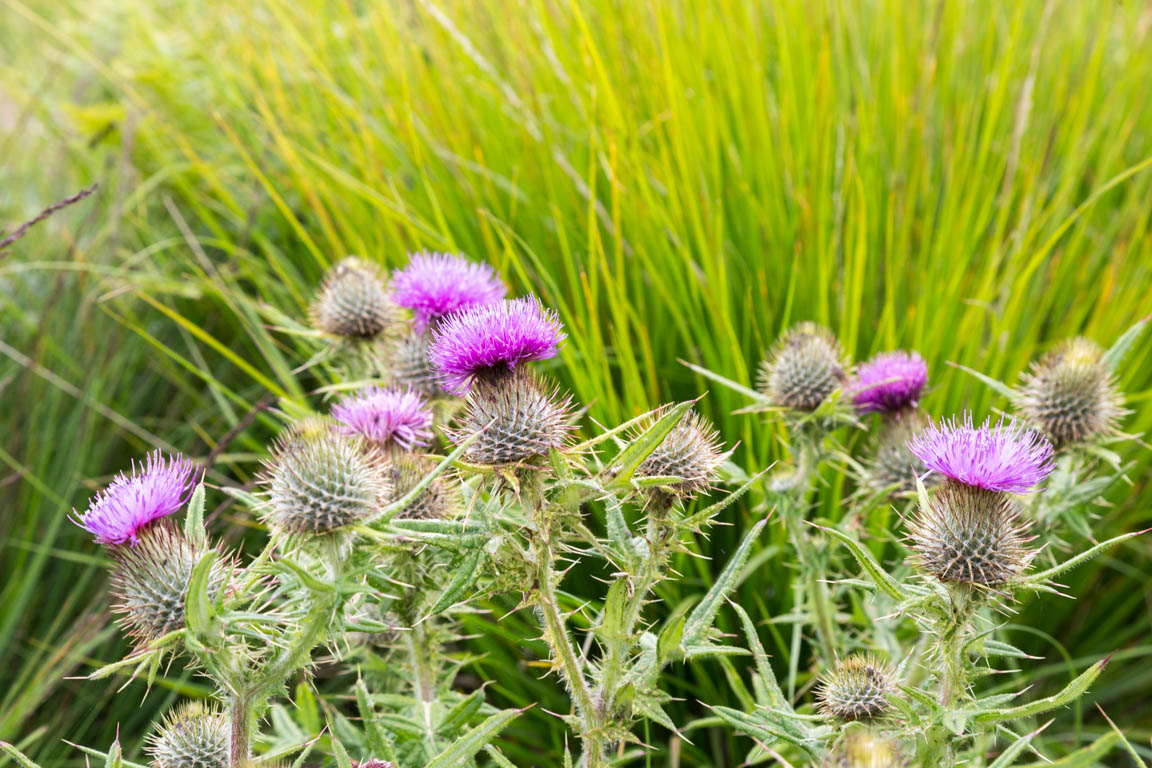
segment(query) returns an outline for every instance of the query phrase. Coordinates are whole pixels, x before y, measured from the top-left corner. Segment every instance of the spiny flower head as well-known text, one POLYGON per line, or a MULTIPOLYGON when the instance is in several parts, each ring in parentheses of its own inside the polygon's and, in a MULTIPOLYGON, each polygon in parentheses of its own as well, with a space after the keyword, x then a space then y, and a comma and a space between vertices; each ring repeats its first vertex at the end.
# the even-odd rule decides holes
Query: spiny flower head
POLYGON ((312 308, 313 324, 322 331, 340 337, 365 339, 374 338, 400 322, 399 310, 390 298, 384 278, 375 264, 348 257, 333 267, 325 277, 312 308))
POLYGON ((842 720, 855 720, 876 718, 889 708, 888 696, 894 686, 891 673, 885 664, 872 656, 859 654, 849 657, 835 666, 822 677, 820 689, 817 694, 820 707, 826 715, 842 720))
POLYGON ((718 432, 694 411, 689 411, 677 424, 649 456, 645 458, 634 473, 641 477, 676 477, 682 480, 664 488, 677 495, 691 496, 707 486, 716 477, 716 469, 725 458, 718 432))
MULTIPOLYGON (((880 430, 875 438, 869 454, 864 460, 865 470, 865 481, 870 488, 876 491, 889 489, 894 493, 910 492, 916 490, 916 478, 927 474, 927 466, 908 449, 907 442, 927 425, 927 417, 918 409, 911 408, 885 414, 880 430)), ((937 475, 929 475, 925 483, 931 486, 937 475)))
POLYGON ((917 352, 894 351, 879 354, 856 368, 847 390, 858 413, 885 412, 895 412, 917 404, 927 381, 927 365, 917 352))
MULTIPOLYGON (((441 473, 395 516, 401 519, 439 519, 451 516, 456 508, 459 497, 459 488, 454 479, 441 473)), ((424 479, 437 466, 435 462, 425 457, 407 454, 400 454, 392 457, 387 471, 393 489, 390 501, 399 500, 420 484, 424 479)))
POLYGON ((574 425, 569 398, 560 396, 555 386, 547 384, 530 371, 522 369, 497 380, 480 380, 470 392, 459 429, 450 435, 457 444, 473 434, 478 435, 464 455, 469 462, 484 465, 510 464, 549 454, 551 450, 563 448, 574 425))
POLYGON ((554 357, 565 335, 556 313, 544 308, 535 296, 468 307, 444 318, 434 330, 434 338, 429 351, 429 360, 437 371, 442 386, 451 392, 462 393, 478 378, 513 371, 519 363, 554 357))
POLYGON ((759 389, 774 405, 804 412, 812 412, 843 383, 845 362, 838 342, 829 330, 815 323, 805 322, 794 327, 783 335, 769 356, 761 365, 759 377, 759 389))
POLYGON ((1052 471, 1052 445, 1038 433, 1022 426, 1015 421, 1005 422, 1002 418, 994 427, 988 419, 979 427, 974 426, 971 414, 966 413, 962 422, 954 418, 939 425, 930 425, 907 443, 910 451, 930 469, 960 483, 988 490, 1021 493, 1033 491, 1052 471))
POLYGON ((432 414, 427 408, 424 396, 409 389, 397 387, 383 388, 373 386, 342 399, 333 406, 330 414, 340 425, 340 430, 349 435, 357 435, 382 448, 396 447, 409 452, 418 446, 427 445, 431 436, 432 414))
MULTIPOLYGON (((192 572, 206 551, 186 538, 176 527, 164 521, 142 531, 137 546, 116 548, 113 552, 115 562, 112 578, 112 591, 118 600, 112 610, 121 616, 120 622, 131 637, 135 638, 141 647, 184 626, 187 591, 192 572)), ((214 564, 208 579, 209 596, 214 599, 227 582, 229 566, 218 558, 214 564)))
POLYGON ((429 323, 458 310, 477 305, 488 304, 502 300, 507 290, 490 265, 470 261, 455 254, 421 252, 411 255, 408 266, 393 273, 392 282, 393 299, 397 305, 414 310, 417 331, 422 331, 429 323))
POLYGON ((949 480, 932 496, 927 508, 920 508, 910 521, 908 539, 915 554, 915 562, 921 569, 944 582, 955 582, 995 588, 1011 581, 1026 568, 1035 553, 1028 546, 1031 539, 1022 520, 1017 502, 1011 495, 963 484, 949 480))
POLYGON ((382 458, 376 449, 353 437, 334 431, 328 431, 302 436, 289 436, 278 443, 261 479, 268 493, 262 513, 270 526, 285 534, 322 535, 375 517, 391 489, 382 469, 382 458))
POLYGON ((219 709, 197 702, 191 702, 176 709, 167 716, 157 732, 150 737, 146 750, 152 758, 153 768, 228 768, 231 727, 227 718, 219 709))
POLYGON ((166 458, 158 451, 154 451, 140 464, 133 463, 131 473, 119 473, 109 485, 92 499, 86 512, 77 517, 74 509, 73 521, 95 535, 97 542, 106 545, 137 544, 141 530, 154 521, 177 512, 187 503, 199 474, 195 464, 184 456, 177 454, 166 458))
POLYGON ((1123 414, 1122 401, 1111 372, 1103 361, 1103 350, 1091 340, 1075 337, 1062 343, 1032 365, 1030 372, 1022 377, 1017 405, 1025 419, 1042 431, 1058 446, 1088 441, 1113 431, 1117 420, 1123 414))
POLYGON ((429 348, 431 339, 428 331, 422 332, 411 332, 395 340, 389 348, 387 358, 387 370, 392 381, 399 386, 407 387, 426 396, 431 397, 442 393, 436 374, 428 359, 429 348))
POLYGON ((822 764, 826 768, 902 768, 907 764, 897 744, 866 728, 857 727, 848 730, 822 764))

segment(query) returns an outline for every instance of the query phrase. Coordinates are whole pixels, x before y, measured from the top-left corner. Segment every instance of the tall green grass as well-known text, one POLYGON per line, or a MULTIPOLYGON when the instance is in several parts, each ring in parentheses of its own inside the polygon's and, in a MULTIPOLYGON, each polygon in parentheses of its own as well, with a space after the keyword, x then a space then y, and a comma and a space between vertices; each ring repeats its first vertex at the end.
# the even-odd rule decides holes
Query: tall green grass
MULTIPOLYGON (((101 575, 84 540, 61 519, 100 479, 159 437, 193 454, 206 454, 267 394, 298 397, 310 384, 291 373, 302 350, 280 333, 269 307, 302 319, 313 286, 329 263, 351 252, 396 265, 414 248, 457 250, 493 261, 519 290, 534 290, 560 311, 571 337, 556 375, 606 424, 708 388, 677 360, 696 362, 746 384, 770 340, 792 322, 810 318, 833 327, 855 359, 898 346, 917 348, 932 365, 928 411, 943 416, 966 406, 982 416, 1006 405, 949 361, 1010 380, 1056 339, 1082 333, 1106 344, 1152 308, 1152 103, 1152 11, 1137 3, 847 2, 641 2, 257 0, 251 3, 97 2, 74 6, 2 0, 3 90, 24 122, 5 138, 0 210, 6 223, 90 180, 105 182, 92 216, 71 210, 0 262, 6 352, 0 356, 5 465, 0 646, 4 648, 2 739, 32 735, 31 749, 65 763, 59 737, 101 743, 121 724, 133 743, 150 714, 102 685, 61 683, 63 673, 118 652, 101 613, 101 575)), ((1152 732, 1150 616, 1141 589, 1150 545, 1139 543, 1074 573, 1069 592, 1091 598, 1022 606, 1011 639, 1048 659, 1034 675, 1039 686, 1054 685, 1102 654, 1121 649, 1093 696, 1142 743, 1152 732)), ((562 744, 562 726, 540 710, 564 708, 561 691, 530 662, 531 617, 476 621, 478 666, 501 704, 541 703, 508 738, 562 744)), ((787 659, 786 629, 771 622, 789 609, 788 546, 777 529, 739 591, 778 659, 787 659)), ((717 389, 702 404, 750 470, 782 457, 777 426, 730 413, 743 403, 717 389)), ((1095 526, 1102 538, 1140 525, 1149 518, 1148 455, 1132 447, 1133 471, 1095 526)), ((699 544, 714 562, 686 560, 683 581, 664 587, 670 609, 697 592, 732 548, 752 512, 745 507, 699 544)), ((680 723, 708 714, 697 702, 733 702, 715 664, 673 670, 680 723)), ((1132 409, 1129 432, 1152 427, 1152 365, 1144 342, 1122 372, 1132 409)), ((271 423, 261 418, 222 454, 218 479, 248 480, 271 423)), ((681 764, 723 764, 742 755, 739 744, 714 728, 688 732, 681 764)), ((1066 712, 1048 735, 1070 743, 1108 726, 1093 710, 1066 712)), ((822 495, 823 513, 839 517, 850 489, 835 482, 822 495)), ((589 572, 565 580, 575 605, 597 589, 589 572)), ((650 740, 667 751, 671 735, 653 733, 650 740)))

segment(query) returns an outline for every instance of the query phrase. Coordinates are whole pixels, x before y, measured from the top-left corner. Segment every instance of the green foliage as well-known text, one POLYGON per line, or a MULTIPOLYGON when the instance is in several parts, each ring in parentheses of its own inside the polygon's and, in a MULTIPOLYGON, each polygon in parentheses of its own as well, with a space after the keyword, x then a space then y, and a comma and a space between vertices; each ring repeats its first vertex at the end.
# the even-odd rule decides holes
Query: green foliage
MULTIPOLYGON (((394 265, 412 248, 458 249, 486 259, 559 310, 571 337, 556 374, 599 423, 620 424, 662 402, 696 397, 709 382, 675 361, 683 358, 749 386, 764 350, 782 328, 810 318, 833 328, 854 360, 898 345, 918 349, 931 366, 930 413, 1009 408, 1008 399, 944 365, 951 361, 1008 384, 1054 341, 1082 333, 1106 345, 1148 312, 1152 178, 1149 29, 1140 3, 840 2, 499 3, 494 0, 363 4, 317 0, 195 4, 5 0, 0 12, 0 224, 5 230, 97 178, 102 190, 0 254, 0 463, 0 650, 0 734, 45 765, 83 764, 60 739, 110 745, 119 724, 128 746, 177 695, 204 695, 202 683, 178 668, 160 672, 144 709, 132 695, 112 696, 125 677, 63 689, 62 679, 120 657, 124 646, 107 623, 101 565, 64 514, 145 447, 174 445, 210 461, 210 482, 249 482, 274 423, 264 411, 270 395, 301 402, 302 386, 291 372, 309 342, 304 320, 313 287, 326 266, 351 253, 394 265)), ((1137 582, 1147 569, 1147 544, 1131 543, 1061 576, 1064 592, 1093 599, 1022 604, 1005 632, 1026 651, 1053 660, 1026 673, 1053 693, 1099 656, 1123 648, 1091 693, 1105 707, 1147 722, 1149 619, 1137 582)), ((510 617, 498 628, 479 615, 465 620, 496 704, 528 709, 503 732, 515 762, 531 761, 533 744, 558 753, 564 726, 542 710, 567 711, 559 687, 521 671, 523 638, 537 636, 530 617, 510 617)), ((736 592, 778 669, 806 670, 779 619, 792 604, 782 525, 769 525, 736 592)), ((702 546, 713 562, 677 557, 681 578, 656 590, 671 610, 704 594, 762 512, 759 490, 725 511, 702 546)), ((731 412, 747 399, 718 387, 696 407, 712 419, 748 469, 782 458, 781 427, 731 412)), ((1148 456, 1128 444, 1116 448, 1134 485, 1114 484, 1092 528, 1101 541, 1146 525, 1148 456)), ((706 714, 695 701, 740 706, 710 661, 675 667, 666 708, 675 724, 706 714)), ((1152 425, 1152 357, 1135 337, 1117 373, 1133 411, 1121 428, 1140 435, 1152 425)), ((1113 733, 1100 717, 1073 708, 1036 739, 1085 744, 1113 733)), ((698 730, 682 748, 684 763, 709 765, 736 749, 725 737, 698 730)), ((815 515, 837 521, 853 488, 830 474, 815 515)), ((569 610, 600 593, 598 573, 576 570, 564 580, 569 610)), ((885 562, 895 549, 863 536, 861 546, 885 562)), ((232 506, 206 509, 206 521, 236 523, 232 506)))

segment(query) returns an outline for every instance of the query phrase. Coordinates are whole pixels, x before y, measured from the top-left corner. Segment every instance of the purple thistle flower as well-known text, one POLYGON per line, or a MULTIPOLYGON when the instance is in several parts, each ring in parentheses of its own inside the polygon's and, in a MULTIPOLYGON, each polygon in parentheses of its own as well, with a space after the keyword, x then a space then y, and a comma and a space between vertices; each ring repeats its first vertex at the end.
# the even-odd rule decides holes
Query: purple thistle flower
POLYGON ((502 300, 507 290, 490 265, 472 262, 458 255, 422 252, 411 255, 408 266, 394 272, 391 285, 395 304, 414 310, 417 332, 423 331, 431 321, 470 306, 490 304, 502 300))
POLYGON ((489 373, 513 371, 518 363, 555 357, 560 344, 566 336, 555 312, 544 308, 534 295, 522 298, 466 308, 445 318, 435 330, 435 335, 429 350, 429 359, 445 389, 458 394, 465 392, 476 377, 489 373))
POLYGON ((187 503, 200 472, 191 460, 179 454, 166 458, 157 450, 148 454, 146 461, 138 465, 133 461, 131 474, 119 473, 111 483, 91 500, 88 510, 82 515, 72 517, 73 521, 95 535, 97 542, 106 545, 137 544, 139 532, 156 520, 176 512, 187 503))
POLYGON ((386 389, 378 387, 370 387, 336 402, 331 411, 332 417, 341 424, 341 431, 352 436, 360 436, 381 447, 394 444, 406 451, 427 444, 431 436, 432 414, 427 410, 424 396, 408 388, 393 387, 386 389))
POLYGON ((1053 446, 1036 431, 1023 427, 1014 420, 1006 423, 1002 419, 993 427, 988 419, 979 428, 975 427, 970 413, 966 413, 962 424, 954 419, 930 426, 907 442, 908 449, 929 468, 962 484, 994 491, 1021 493, 1030 492, 1052 472, 1053 446))
POLYGON ((915 404, 919 399, 927 380, 927 368, 925 362, 917 352, 892 351, 879 354, 857 367, 847 391, 859 413, 884 412, 894 412, 915 404))

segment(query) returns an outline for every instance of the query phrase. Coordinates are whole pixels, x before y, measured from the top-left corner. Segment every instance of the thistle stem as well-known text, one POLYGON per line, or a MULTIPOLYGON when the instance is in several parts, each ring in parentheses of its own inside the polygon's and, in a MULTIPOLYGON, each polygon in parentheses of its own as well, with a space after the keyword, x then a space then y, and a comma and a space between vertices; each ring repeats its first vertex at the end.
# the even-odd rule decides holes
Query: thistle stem
POLYGON ((404 633, 404 639, 413 672, 414 693, 421 709, 426 742, 433 755, 437 750, 435 728, 432 719, 432 705, 436 696, 435 676, 431 661, 431 650, 428 634, 424 623, 416 623, 411 632, 404 633))
POLYGON ((598 713, 585 677, 581 660, 574 647, 559 606, 554 587, 559 578, 553 567, 555 556, 551 539, 552 533, 551 521, 547 519, 544 499, 537 482, 529 481, 524 489, 525 495, 530 502, 536 529, 532 538, 537 596, 537 606, 544 628, 544 638, 550 649, 553 662, 558 666, 571 694, 576 711, 581 723, 582 758, 581 765, 590 768, 597 768, 603 764, 604 746, 598 734, 600 727, 598 713))
POLYGON ((251 757, 251 749, 250 745, 254 722, 252 709, 249 694, 245 693, 231 695, 229 706, 230 722, 230 735, 229 762, 230 768, 246 768, 251 757))

